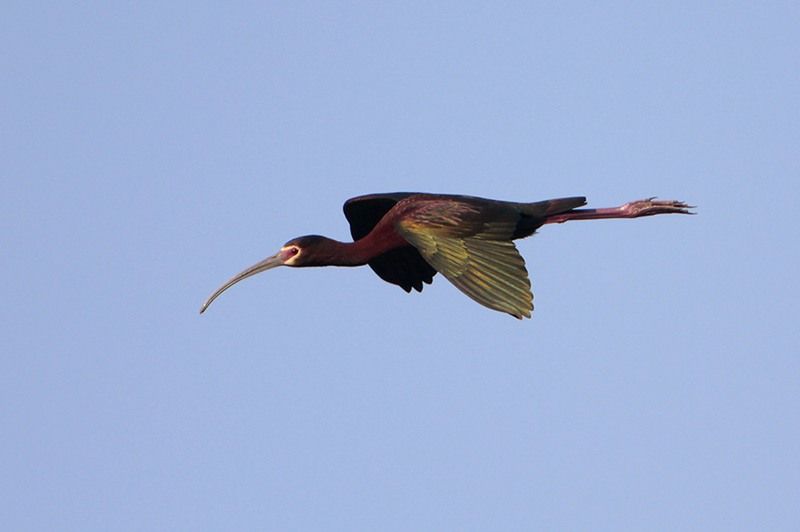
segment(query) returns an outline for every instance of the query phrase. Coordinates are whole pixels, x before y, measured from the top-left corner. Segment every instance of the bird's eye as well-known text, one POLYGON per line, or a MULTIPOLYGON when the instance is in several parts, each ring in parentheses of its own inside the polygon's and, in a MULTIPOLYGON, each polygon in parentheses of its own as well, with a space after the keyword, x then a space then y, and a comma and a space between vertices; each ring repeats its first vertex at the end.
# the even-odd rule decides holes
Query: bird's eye
POLYGON ((295 247, 291 247, 289 251, 290 255, 294 256, 298 254, 299 252, 299 248, 295 247))

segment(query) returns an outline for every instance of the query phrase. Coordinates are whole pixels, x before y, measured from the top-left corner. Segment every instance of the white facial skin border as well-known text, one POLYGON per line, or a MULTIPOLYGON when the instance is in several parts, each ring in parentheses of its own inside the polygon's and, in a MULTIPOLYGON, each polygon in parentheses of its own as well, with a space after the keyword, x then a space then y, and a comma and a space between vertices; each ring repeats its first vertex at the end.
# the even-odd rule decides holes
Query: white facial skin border
POLYGON ((285 246, 280 249, 280 253, 281 257, 286 257, 283 261, 283 265, 292 266, 296 261, 302 252, 301 248, 295 245, 291 245, 289 246, 285 246))

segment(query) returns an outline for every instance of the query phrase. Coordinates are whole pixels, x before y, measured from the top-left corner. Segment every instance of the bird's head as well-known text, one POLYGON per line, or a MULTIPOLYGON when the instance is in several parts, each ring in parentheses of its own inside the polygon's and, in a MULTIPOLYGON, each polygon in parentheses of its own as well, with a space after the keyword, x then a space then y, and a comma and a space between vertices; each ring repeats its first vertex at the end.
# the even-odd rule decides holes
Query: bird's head
POLYGON ((199 313, 203 313, 218 296, 236 283, 254 275, 279 266, 303 267, 310 266, 320 266, 326 264, 326 259, 335 245, 335 241, 322 236, 314 235, 309 235, 292 239, 283 245, 277 253, 260 261, 231 278, 213 293, 202 305, 199 313))

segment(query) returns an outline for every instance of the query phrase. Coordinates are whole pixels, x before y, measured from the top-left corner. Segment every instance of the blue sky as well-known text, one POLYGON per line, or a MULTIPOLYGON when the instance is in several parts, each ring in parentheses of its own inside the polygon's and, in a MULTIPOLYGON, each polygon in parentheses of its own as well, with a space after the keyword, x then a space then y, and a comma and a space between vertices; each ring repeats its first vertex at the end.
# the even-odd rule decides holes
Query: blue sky
POLYGON ((800 168, 800 10, 795 3, 564 3, 398 3, 84 4, 9 2, 0 18, 2 209, 0 271, 3 281, 0 372, 0 527, 7 530, 792 530, 800 528, 800 361, 797 200, 800 168), (698 216, 551 225, 519 244, 535 288, 534 319, 519 321, 471 302, 440 277, 421 294, 407 294, 363 268, 277 269, 241 283, 199 317, 199 303, 224 280, 300 234, 350 235, 340 205, 351 195, 401 190, 459 193, 522 201, 583 194, 598 208, 653 195, 698 204, 698 216))

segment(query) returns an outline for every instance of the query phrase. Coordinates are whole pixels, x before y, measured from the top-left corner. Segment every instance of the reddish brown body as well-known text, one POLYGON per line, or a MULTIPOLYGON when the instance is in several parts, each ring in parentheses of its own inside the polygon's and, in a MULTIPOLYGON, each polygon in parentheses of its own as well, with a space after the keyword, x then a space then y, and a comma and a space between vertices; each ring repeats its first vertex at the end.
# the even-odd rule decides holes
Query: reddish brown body
POLYGON ((529 236, 543 225, 568 221, 610 218, 633 218, 671 213, 688 214, 691 207, 682 202, 650 199, 634 201, 618 207, 599 209, 578 209, 586 203, 584 197, 571 197, 528 203, 509 202, 466 196, 413 193, 394 193, 363 196, 348 200, 343 207, 355 242, 346 243, 315 235, 296 238, 286 243, 276 255, 269 257, 235 276, 211 295, 200 309, 202 313, 219 294, 242 279, 277 266, 357 266, 367 264, 383 279, 404 289, 421 291, 424 283, 430 283, 438 271, 469 297, 487 307, 508 313, 518 318, 530 317, 533 297, 524 263, 512 241, 529 236))

